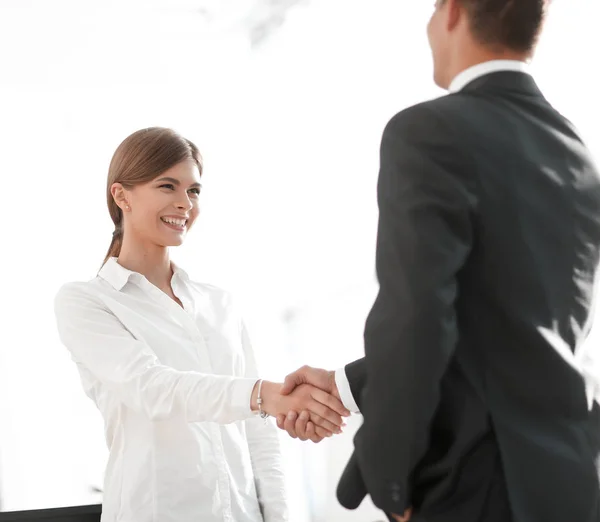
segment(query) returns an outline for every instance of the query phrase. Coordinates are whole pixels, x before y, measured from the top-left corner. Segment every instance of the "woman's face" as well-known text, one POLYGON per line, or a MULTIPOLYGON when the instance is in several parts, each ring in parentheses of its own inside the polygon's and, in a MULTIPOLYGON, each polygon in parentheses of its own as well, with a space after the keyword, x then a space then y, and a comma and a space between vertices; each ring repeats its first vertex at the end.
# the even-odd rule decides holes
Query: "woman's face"
POLYGON ((136 186, 132 189, 124 192, 130 209, 125 211, 126 226, 126 234, 132 234, 144 242, 150 242, 158 246, 164 247, 181 245, 188 231, 192 226, 199 214, 199 197, 201 189, 200 177, 198 169, 192 159, 175 165, 148 183, 136 186))

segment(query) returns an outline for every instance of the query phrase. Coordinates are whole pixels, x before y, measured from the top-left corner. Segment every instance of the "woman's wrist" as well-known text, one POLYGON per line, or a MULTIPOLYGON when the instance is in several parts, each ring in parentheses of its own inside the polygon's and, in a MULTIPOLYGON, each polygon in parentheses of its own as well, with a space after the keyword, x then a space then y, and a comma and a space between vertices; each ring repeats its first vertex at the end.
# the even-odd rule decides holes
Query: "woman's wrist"
POLYGON ((278 408, 282 394, 281 396, 282 383, 277 383, 264 380, 262 388, 262 409, 270 415, 275 416, 279 413, 278 408))
MULTIPOLYGON (((264 380, 263 379, 261 389, 261 398, 262 400, 261 409, 274 417, 277 413, 277 407, 278 399, 281 395, 280 391, 282 387, 282 384, 264 380)), ((251 397, 251 410, 256 412, 259 411, 258 397, 260 379, 254 386, 251 397)))

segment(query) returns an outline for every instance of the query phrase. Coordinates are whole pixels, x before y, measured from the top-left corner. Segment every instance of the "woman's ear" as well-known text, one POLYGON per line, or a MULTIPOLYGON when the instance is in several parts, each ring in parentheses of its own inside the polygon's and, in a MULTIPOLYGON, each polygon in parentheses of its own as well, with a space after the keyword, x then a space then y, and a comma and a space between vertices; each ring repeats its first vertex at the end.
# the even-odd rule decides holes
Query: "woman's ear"
POLYGON ((123 211, 130 209, 127 199, 127 195, 125 190, 121 183, 112 183, 111 190, 111 194, 116 203, 121 209, 123 211))

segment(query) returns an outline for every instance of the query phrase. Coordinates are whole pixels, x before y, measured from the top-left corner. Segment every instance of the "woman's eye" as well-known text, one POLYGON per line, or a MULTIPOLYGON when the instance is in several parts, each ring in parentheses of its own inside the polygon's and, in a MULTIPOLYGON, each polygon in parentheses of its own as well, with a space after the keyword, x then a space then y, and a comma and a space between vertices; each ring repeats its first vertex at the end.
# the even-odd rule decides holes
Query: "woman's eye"
POLYGON ((193 188, 195 189, 191 189, 191 192, 195 194, 196 195, 200 195, 201 192, 199 188, 193 188))
POLYGON ((174 190, 174 185, 172 184, 164 184, 159 187, 160 188, 166 188, 170 190, 174 190))

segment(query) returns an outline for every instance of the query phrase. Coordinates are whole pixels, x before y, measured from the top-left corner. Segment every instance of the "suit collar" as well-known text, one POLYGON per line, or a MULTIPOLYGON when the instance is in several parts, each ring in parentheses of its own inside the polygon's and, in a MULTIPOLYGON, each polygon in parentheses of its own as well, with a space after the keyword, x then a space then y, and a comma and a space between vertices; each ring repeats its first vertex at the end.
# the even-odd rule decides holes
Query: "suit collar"
POLYGON ((460 92, 497 92, 504 93, 511 92, 529 96, 544 97, 532 76, 530 74, 516 71, 497 71, 477 78, 471 81, 462 88, 460 92))

